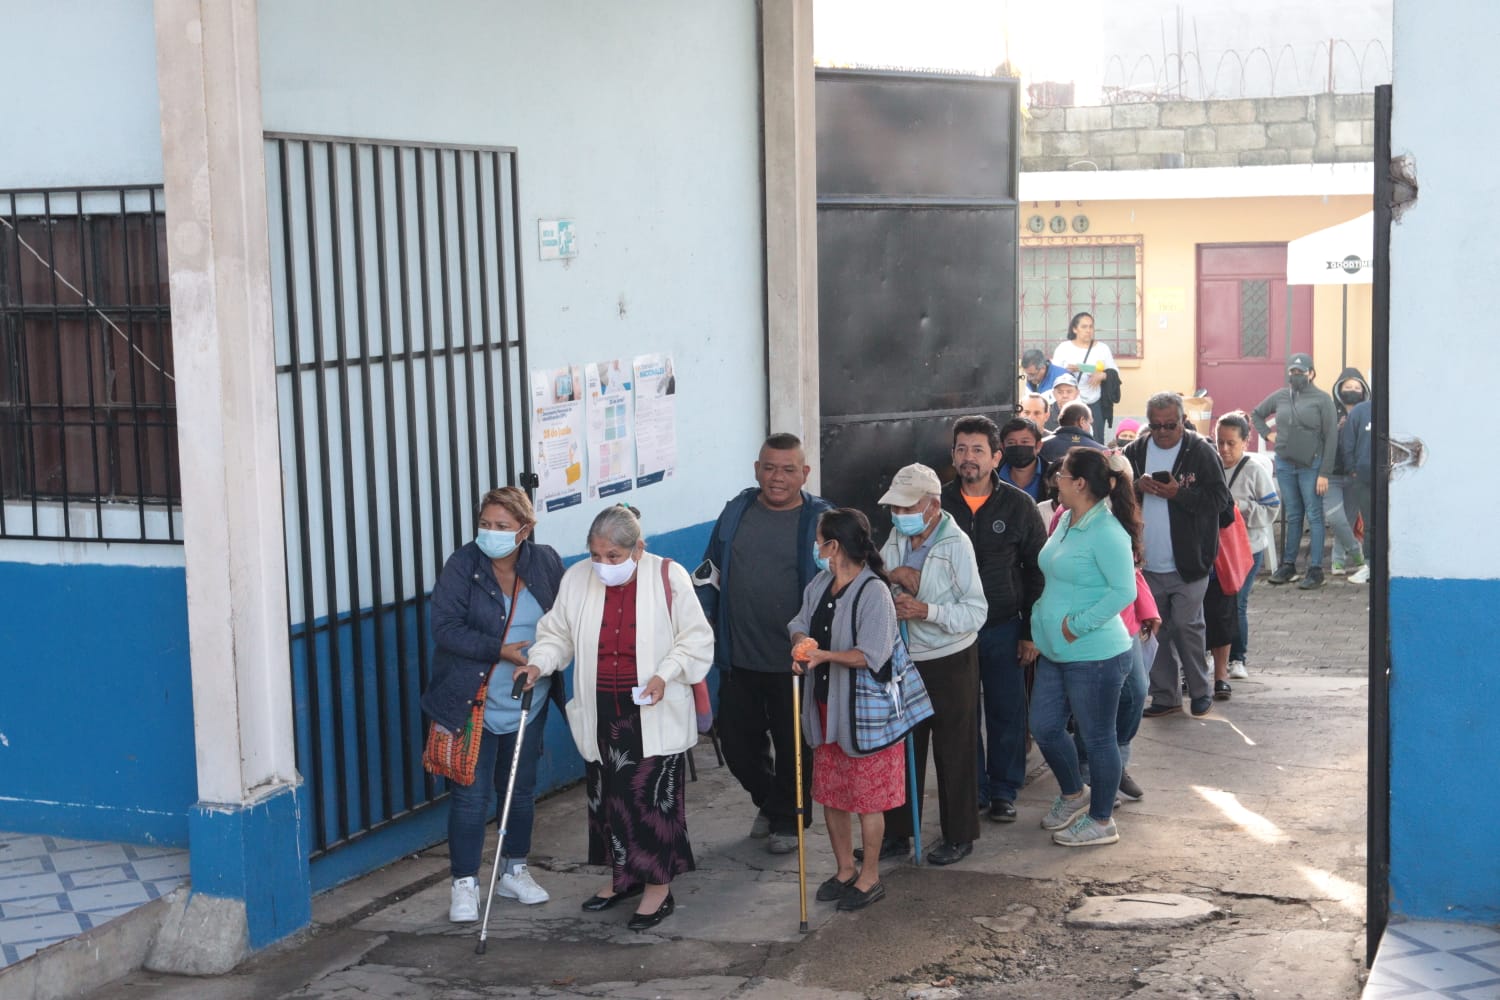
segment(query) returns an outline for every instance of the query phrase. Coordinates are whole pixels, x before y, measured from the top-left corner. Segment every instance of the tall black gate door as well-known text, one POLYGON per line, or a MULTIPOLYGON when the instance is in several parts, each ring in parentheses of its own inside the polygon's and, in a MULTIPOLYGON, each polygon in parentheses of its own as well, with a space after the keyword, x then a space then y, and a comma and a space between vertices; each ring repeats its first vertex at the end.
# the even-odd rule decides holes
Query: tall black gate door
POLYGON ((816 84, 822 493, 837 503, 866 510, 883 536, 888 520, 874 505, 897 469, 915 460, 931 465, 945 481, 951 476, 950 427, 955 417, 977 412, 1003 423, 1013 409, 1017 384, 1019 85, 1015 79, 820 69, 816 84))

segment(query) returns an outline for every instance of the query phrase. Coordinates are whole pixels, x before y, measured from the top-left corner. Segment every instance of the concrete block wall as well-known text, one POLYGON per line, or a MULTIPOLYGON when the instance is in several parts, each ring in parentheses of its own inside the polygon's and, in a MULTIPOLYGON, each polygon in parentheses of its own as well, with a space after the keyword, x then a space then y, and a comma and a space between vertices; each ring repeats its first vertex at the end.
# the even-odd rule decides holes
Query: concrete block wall
POLYGON ((1313 96, 1207 101, 1176 101, 1091 107, 1045 108, 1031 110, 1024 127, 1021 170, 1029 172, 1087 169, 1110 170, 1250 166, 1342 162, 1367 162, 1373 159, 1373 94, 1322 94, 1313 96))

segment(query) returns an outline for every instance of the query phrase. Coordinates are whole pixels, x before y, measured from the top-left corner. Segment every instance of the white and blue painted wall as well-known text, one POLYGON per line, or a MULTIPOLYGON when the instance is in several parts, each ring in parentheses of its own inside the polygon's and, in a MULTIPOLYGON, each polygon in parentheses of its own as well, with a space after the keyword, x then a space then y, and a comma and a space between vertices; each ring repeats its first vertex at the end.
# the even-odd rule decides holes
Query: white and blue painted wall
MULTIPOLYGON (((175 545, 0 540, 0 661, 6 681, 0 704, 0 829, 93 839, 186 846, 190 809, 197 798, 183 552, 175 545)), ((161 183, 162 167, 151 0, 104 4, 66 0, 50 4, 14 2, 1 5, 8 38, 25 40, 0 65, 0 91, 30 95, 8 112, 4 153, 0 155, 0 189, 161 183), (58 74, 48 69, 48 53, 75 52, 77 72, 58 74)), ((44 503, 37 517, 54 533, 62 526, 60 509, 44 503)), ((30 504, 9 504, 7 522, 30 524, 30 504)))
POLYGON ((1500 35, 1500 8, 1486 0, 1451 0, 1437 5, 1399 0, 1395 8, 1392 155, 1412 157, 1418 186, 1417 197, 1391 229, 1390 434, 1396 442, 1421 442, 1421 467, 1397 469, 1390 485, 1390 906, 1394 917, 1500 924, 1500 857, 1493 834, 1494 807, 1487 793, 1500 760, 1495 721, 1500 718, 1500 673, 1491 626, 1500 603, 1500 533, 1493 529, 1494 462, 1490 445, 1449 407, 1434 406, 1434 388, 1455 371, 1472 370, 1471 398, 1486 400, 1491 386, 1482 357, 1493 325, 1494 223, 1500 216, 1500 190, 1487 166, 1500 159, 1500 116, 1492 102, 1467 99, 1492 91, 1493 39, 1500 35))
MULTIPOLYGON (((434 12, 398 2, 260 3, 261 88, 265 130, 515 147, 519 152, 529 363, 539 368, 652 352, 671 352, 677 376, 679 462, 675 477, 620 496, 642 508, 653 551, 695 564, 722 503, 749 482, 767 411, 757 9, 752 5, 673 0, 649 5, 463 0, 434 12), (536 218, 575 219, 581 253, 568 263, 537 259, 536 218)), ((0 647, 10 681, 0 707, 0 829, 194 846, 194 881, 202 891, 247 899, 253 859, 239 848, 200 851, 196 838, 246 839, 254 824, 305 823, 306 803, 247 804, 237 831, 215 820, 221 809, 198 800, 184 562, 177 546, 0 540, 0 647), (235 860, 218 871, 198 863, 222 854, 235 860)), ((160 183, 163 173, 151 0, 3 4, 8 37, 25 40, 0 67, 0 89, 39 96, 13 107, 0 166, 0 188, 160 183), (67 50, 73 71, 58 77, 48 54, 67 50)), ((313 888, 334 883, 392 858, 411 845, 369 838, 371 847, 335 852, 311 876, 313 888)), ((584 553, 587 524, 606 500, 546 515, 538 536, 572 559, 584 553)), ((560 718, 550 722, 543 785, 569 781, 582 771, 560 718)), ((442 836, 438 809, 409 833, 429 843, 442 836)), ((265 943, 288 929, 253 925, 252 943, 265 943)))

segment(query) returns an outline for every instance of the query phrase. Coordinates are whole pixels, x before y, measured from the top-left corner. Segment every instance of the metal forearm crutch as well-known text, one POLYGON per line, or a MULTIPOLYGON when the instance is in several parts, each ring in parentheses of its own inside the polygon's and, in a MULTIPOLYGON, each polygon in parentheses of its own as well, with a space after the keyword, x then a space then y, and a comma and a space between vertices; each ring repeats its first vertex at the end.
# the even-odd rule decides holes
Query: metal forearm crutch
POLYGON ((523 675, 516 678, 511 694, 513 700, 521 700, 521 710, 505 798, 499 822, 495 861, 492 870, 481 929, 475 952, 478 956, 485 954, 486 948, 488 923, 506 836, 508 820, 516 778, 521 757, 524 733, 533 698, 534 689, 526 688, 527 676, 523 675))
POLYGON ((794 740, 795 780, 795 795, 797 834, 798 875, 800 902, 800 932, 808 932, 806 878, 804 843, 805 821, 807 810, 803 795, 802 780, 800 677, 795 671, 791 674, 794 740))

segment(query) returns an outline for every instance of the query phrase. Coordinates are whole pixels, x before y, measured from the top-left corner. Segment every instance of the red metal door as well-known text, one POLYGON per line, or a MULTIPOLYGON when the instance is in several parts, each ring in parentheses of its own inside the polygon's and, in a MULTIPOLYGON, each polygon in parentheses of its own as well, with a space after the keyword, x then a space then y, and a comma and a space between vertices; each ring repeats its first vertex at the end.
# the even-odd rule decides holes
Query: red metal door
MULTIPOLYGON (((1197 378, 1199 387, 1209 390, 1215 416, 1237 409, 1251 410, 1284 382, 1287 354, 1312 351, 1312 287, 1291 286, 1291 348, 1287 348, 1286 244, 1276 244, 1200 244, 1197 249, 1197 378)), ((1211 427, 1199 430, 1211 434, 1211 427)))

